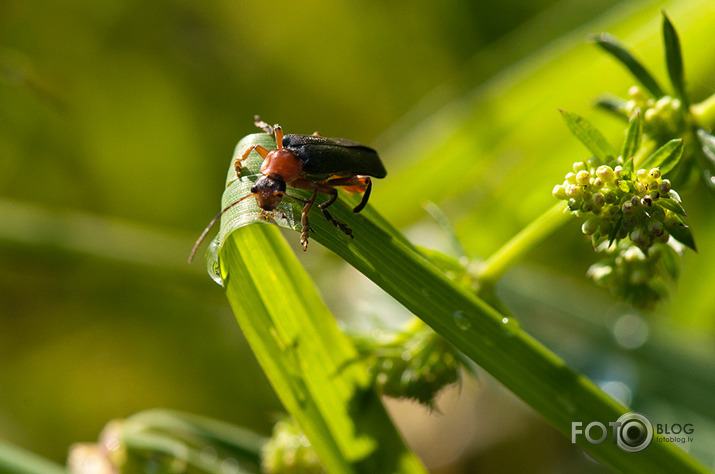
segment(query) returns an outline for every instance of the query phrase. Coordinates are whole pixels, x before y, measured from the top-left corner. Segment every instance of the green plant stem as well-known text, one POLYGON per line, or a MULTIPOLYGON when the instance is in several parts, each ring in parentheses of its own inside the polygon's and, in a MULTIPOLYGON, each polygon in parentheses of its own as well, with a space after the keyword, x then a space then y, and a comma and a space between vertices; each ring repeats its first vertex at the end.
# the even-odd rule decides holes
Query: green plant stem
POLYGON ((697 123, 702 126, 711 130, 715 128, 715 93, 701 102, 691 106, 691 111, 697 123))
MULTIPOLYGON (((425 322, 452 344, 542 415, 570 439, 573 422, 582 422, 584 427, 595 420, 608 426, 629 410, 604 393, 589 380, 566 366, 564 362, 521 329, 516 321, 501 314, 465 287, 448 278, 410 245, 392 235, 392 231, 380 228, 370 218, 375 212, 366 208, 367 216, 354 215, 344 203, 340 202, 331 207, 334 217, 350 225, 356 238, 348 239, 316 213, 310 223, 315 230, 314 238, 343 258, 425 322)), ((624 472, 704 472, 703 468, 676 446, 662 442, 655 442, 637 456, 624 451, 611 441, 593 445, 580 435, 576 441, 592 455, 624 472)), ((530 232, 528 239, 532 244, 548 233, 560 222, 559 213, 553 209, 538 226, 543 226, 543 230, 530 232)), ((513 254, 519 254, 533 245, 519 245, 513 254)))
POLYGON ((491 288, 507 270, 517 263, 523 260, 524 256, 572 218, 570 214, 564 212, 565 206, 563 202, 558 202, 519 232, 488 258, 482 265, 478 272, 478 280, 481 288, 491 288))

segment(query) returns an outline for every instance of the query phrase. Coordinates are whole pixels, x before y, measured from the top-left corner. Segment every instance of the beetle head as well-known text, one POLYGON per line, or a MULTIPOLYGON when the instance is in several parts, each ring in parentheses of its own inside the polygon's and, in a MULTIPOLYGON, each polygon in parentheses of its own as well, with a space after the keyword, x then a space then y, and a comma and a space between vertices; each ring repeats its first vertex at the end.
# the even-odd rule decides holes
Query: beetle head
POLYGON ((256 196, 257 203, 260 208, 267 211, 273 211, 281 202, 286 190, 286 185, 285 181, 265 176, 261 176, 255 183, 250 190, 252 194, 256 196))

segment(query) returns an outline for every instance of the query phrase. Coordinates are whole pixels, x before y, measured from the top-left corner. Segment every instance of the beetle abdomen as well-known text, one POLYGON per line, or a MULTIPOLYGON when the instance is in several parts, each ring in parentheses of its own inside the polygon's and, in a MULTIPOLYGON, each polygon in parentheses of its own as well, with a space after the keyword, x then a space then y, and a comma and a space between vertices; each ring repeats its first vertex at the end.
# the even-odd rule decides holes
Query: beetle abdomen
POLYGON ((386 176, 386 171, 376 151, 371 148, 356 142, 339 138, 328 138, 312 135, 302 135, 288 134, 283 137, 282 145, 292 151, 303 163, 303 172, 308 175, 353 174, 367 175, 377 178, 382 178, 386 176))

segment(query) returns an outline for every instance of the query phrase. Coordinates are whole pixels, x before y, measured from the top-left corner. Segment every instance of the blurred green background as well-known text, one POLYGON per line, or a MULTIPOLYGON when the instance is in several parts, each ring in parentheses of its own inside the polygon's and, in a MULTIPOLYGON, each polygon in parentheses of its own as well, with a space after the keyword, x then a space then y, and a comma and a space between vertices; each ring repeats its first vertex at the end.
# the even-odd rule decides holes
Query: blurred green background
MULTIPOLYGON (((446 249, 446 238, 421 207, 429 199, 445 210, 470 256, 484 258, 554 202, 549 192, 573 163, 587 154, 562 124, 557 107, 587 116, 619 147, 623 125, 590 107, 595 97, 608 91, 623 96, 632 82, 624 70, 587 42, 588 35, 608 29, 633 47, 660 79, 664 79, 659 10, 664 5, 681 36, 691 95, 696 102, 715 92, 715 5, 708 1, 650 2, 551 0, 440 3, 424 1, 262 2, 110 1, 27 2, 0 0, 0 428, 0 437, 62 463, 72 442, 95 440, 105 423, 151 407, 167 407, 212 416, 268 434, 280 407, 245 343, 220 289, 206 275, 200 263, 185 264, 192 242, 218 209, 227 167, 237 140, 255 130, 251 120, 255 113, 291 132, 347 137, 379 148, 389 176, 375 185, 372 204, 419 244, 446 249)), ((699 187, 683 194, 700 252, 685 254, 682 278, 670 301, 652 315, 639 315, 589 284, 584 275, 594 256, 573 222, 506 276, 498 290, 524 326, 576 368, 629 401, 633 408, 669 423, 694 423, 696 442, 684 447, 713 468, 715 361, 713 350, 715 295, 712 291, 715 232, 712 197, 699 187)), ((432 469, 453 473, 480 467, 501 473, 517 468, 602 470, 482 373, 480 381, 443 395, 442 415, 402 404, 389 404, 408 439, 432 469)), ((316 244, 302 258, 337 317, 352 322, 399 314, 399 308, 316 244)))

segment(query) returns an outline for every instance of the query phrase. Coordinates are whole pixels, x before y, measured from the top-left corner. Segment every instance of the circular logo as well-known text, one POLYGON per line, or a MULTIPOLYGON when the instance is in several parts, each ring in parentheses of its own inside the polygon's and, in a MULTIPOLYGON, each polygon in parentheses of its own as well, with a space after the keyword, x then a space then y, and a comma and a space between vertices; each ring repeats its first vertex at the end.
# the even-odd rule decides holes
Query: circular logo
POLYGON ((640 452, 650 445, 653 438, 653 426, 647 417, 639 413, 628 413, 621 416, 617 421, 615 432, 615 437, 617 445, 625 451, 633 453, 640 452))

